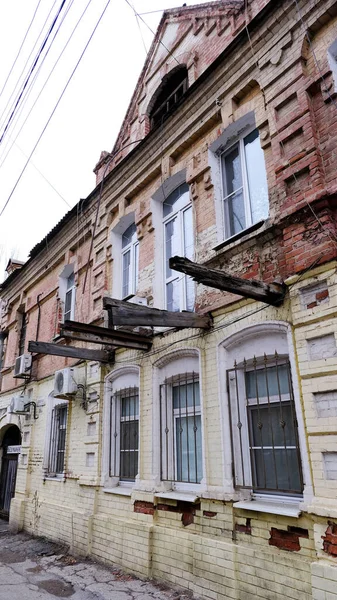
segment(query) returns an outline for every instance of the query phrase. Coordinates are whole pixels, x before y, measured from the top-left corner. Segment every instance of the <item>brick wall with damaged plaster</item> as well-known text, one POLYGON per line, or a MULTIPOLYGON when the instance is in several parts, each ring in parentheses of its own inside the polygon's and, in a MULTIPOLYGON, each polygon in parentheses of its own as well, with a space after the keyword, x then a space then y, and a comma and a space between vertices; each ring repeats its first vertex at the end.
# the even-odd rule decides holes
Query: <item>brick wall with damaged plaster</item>
MULTIPOLYGON (((114 562, 131 571, 184 586, 198 595, 214 600, 254 598, 336 600, 337 561, 335 553, 337 518, 337 482, 333 462, 337 441, 336 375, 337 321, 336 248, 331 239, 336 235, 336 179, 334 153, 337 135, 337 113, 318 75, 293 1, 278 3, 250 32, 257 57, 251 57, 249 41, 243 36, 245 15, 240 1, 223 39, 219 23, 213 27, 211 9, 191 31, 185 31, 180 12, 176 19, 182 31, 181 51, 187 54, 196 43, 201 62, 192 53, 188 76, 198 78, 220 50, 241 34, 242 51, 229 50, 229 54, 170 119, 169 126, 151 134, 135 156, 124 162, 122 152, 113 175, 107 180, 94 241, 94 249, 85 294, 82 289, 94 219, 95 196, 78 222, 74 215, 1 294, 4 304, 1 326, 8 334, 0 400, 0 408, 6 408, 14 392, 22 390, 22 381, 12 379, 14 361, 18 351, 18 310, 24 306, 28 316, 27 340, 36 338, 39 295, 41 306, 40 341, 52 341, 59 329, 58 278, 65 264, 74 263, 77 291, 75 320, 103 323, 102 296, 116 294, 111 285, 116 262, 110 234, 122 219, 134 214, 140 245, 140 277, 138 294, 158 307, 158 274, 155 263, 157 232, 152 197, 165 179, 186 169, 191 191, 195 224, 196 259, 224 269, 235 275, 272 281, 277 275, 287 280, 289 292, 283 306, 250 314, 262 305, 200 286, 196 290, 199 311, 213 310, 214 332, 184 342, 188 331, 175 331, 154 339, 155 355, 146 360, 136 351, 117 351, 116 368, 129 362, 140 366, 140 459, 139 478, 128 496, 105 490, 102 475, 104 403, 109 401, 105 380, 113 366, 76 365, 76 378, 96 394, 84 411, 78 398, 70 404, 66 450, 66 478, 62 481, 42 478, 48 396, 53 388, 55 369, 73 365, 74 360, 45 356, 34 360, 33 377, 28 386, 38 407, 38 420, 2 415, 0 435, 6 424, 18 424, 24 437, 15 493, 10 512, 11 526, 68 543, 72 550, 110 563, 114 562), (238 496, 224 491, 226 462, 224 421, 227 413, 222 404, 224 383, 218 361, 218 345, 239 329, 274 321, 290 324, 305 440, 308 451, 312 491, 304 500, 299 518, 232 507, 238 496), (168 343, 174 350, 192 348, 200 350, 204 451, 207 477, 205 489, 196 503, 159 498, 155 493, 157 482, 152 469, 160 450, 154 446, 153 385, 153 362, 166 354, 168 343), (209 162, 209 147, 230 125, 253 110, 265 154, 270 198, 270 218, 260 230, 216 250, 220 241, 216 212, 216 188, 209 162), (216 328, 228 321, 234 323, 222 329, 216 328), (207 55, 213 38, 218 42, 207 55), (317 221, 307 203, 312 203, 317 221)), ((305 3, 302 7, 303 18, 312 29, 311 41, 329 89, 333 90, 326 51, 335 39, 337 22, 334 1, 305 3)), ((141 115, 131 115, 131 123, 124 123, 122 141, 142 135, 141 115)), ((162 64, 153 74, 149 94, 173 63, 172 57, 162 56, 162 64)), ((269 3, 255 0, 248 5, 250 20, 269 3)), ((106 164, 101 161, 96 170, 99 181, 106 164)), ((145 103, 139 83, 138 96, 145 103)))

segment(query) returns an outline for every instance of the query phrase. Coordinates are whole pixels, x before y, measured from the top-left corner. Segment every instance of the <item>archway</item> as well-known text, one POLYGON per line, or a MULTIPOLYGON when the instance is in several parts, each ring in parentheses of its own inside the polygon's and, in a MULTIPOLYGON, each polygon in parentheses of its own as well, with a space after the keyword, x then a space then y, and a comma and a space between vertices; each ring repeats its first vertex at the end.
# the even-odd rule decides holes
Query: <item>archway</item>
POLYGON ((0 483, 0 517, 7 519, 9 517, 10 505, 15 492, 16 476, 17 472, 18 458, 21 447, 21 434, 19 428, 15 425, 10 425, 4 432, 1 445, 2 453, 0 483))

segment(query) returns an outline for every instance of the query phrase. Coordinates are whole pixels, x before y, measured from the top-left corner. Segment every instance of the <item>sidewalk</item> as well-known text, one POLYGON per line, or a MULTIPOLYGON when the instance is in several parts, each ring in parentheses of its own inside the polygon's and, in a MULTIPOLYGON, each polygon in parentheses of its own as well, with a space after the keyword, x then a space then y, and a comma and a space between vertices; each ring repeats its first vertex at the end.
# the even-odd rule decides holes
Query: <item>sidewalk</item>
POLYGON ((8 532, 8 524, 0 520, 0 600, 52 600, 62 598, 72 598, 72 600, 187 600, 192 597, 186 590, 180 591, 174 590, 163 584, 158 584, 147 581, 143 581, 131 575, 126 574, 116 567, 106 567, 88 560, 76 558, 68 554, 67 548, 40 538, 33 538, 23 533, 14 535, 8 532))

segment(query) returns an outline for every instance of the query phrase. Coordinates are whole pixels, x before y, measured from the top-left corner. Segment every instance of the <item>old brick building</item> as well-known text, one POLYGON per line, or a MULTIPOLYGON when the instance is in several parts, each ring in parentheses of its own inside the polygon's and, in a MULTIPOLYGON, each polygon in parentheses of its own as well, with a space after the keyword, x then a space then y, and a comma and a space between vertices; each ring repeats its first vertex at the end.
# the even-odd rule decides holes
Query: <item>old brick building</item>
POLYGON ((0 508, 13 527, 67 542, 73 551, 118 564, 135 573, 182 585, 205 598, 245 600, 249 598, 337 600, 337 288, 336 284, 337 210, 336 144, 337 140, 337 2, 330 0, 227 0, 165 11, 112 153, 103 152, 96 168, 97 186, 32 251, 26 264, 9 265, 9 275, 2 285, 0 430, 1 452, 0 508), (168 265, 175 255, 195 262, 198 283, 168 265))

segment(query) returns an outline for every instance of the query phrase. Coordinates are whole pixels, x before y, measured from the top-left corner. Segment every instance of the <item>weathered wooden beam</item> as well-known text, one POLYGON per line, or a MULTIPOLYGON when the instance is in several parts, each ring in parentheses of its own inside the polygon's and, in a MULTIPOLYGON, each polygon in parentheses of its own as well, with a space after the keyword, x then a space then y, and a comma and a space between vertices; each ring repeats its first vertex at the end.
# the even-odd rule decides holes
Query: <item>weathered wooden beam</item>
POLYGON ((63 328, 70 331, 82 333, 89 333, 97 336, 101 335, 111 339, 125 341, 123 340, 142 342, 147 344, 151 344, 151 338, 154 336, 150 330, 149 335, 145 335, 138 333, 126 330, 118 330, 107 327, 103 327, 95 325, 89 324, 68 320, 67 319, 63 325, 63 328))
POLYGON ((187 328, 209 328, 211 325, 211 320, 209 316, 205 315, 200 315, 190 312, 172 312, 153 308, 107 297, 103 297, 103 308, 111 312, 113 325, 148 326, 187 328))
POLYGON ((195 263, 184 257, 175 256, 169 259, 169 264, 170 268, 176 271, 184 273, 190 276, 197 282, 210 287, 240 295, 247 298, 251 298, 276 306, 281 305, 284 299, 286 290, 285 284, 281 284, 275 283, 267 284, 261 281, 251 280, 247 280, 230 275, 222 271, 208 268, 206 266, 195 263))
POLYGON ((93 360, 106 363, 113 362, 115 353, 104 350, 96 350, 84 348, 80 348, 50 343, 34 341, 30 341, 28 345, 28 350, 29 352, 67 357, 88 360, 93 360))
POLYGON ((136 340, 132 340, 115 337, 114 336, 101 334, 97 335, 90 332, 71 331, 67 327, 61 328, 60 336, 70 340, 84 341, 84 342, 107 345, 112 345, 115 347, 119 347, 136 349, 141 350, 148 350, 152 345, 149 339, 144 342, 136 340))

